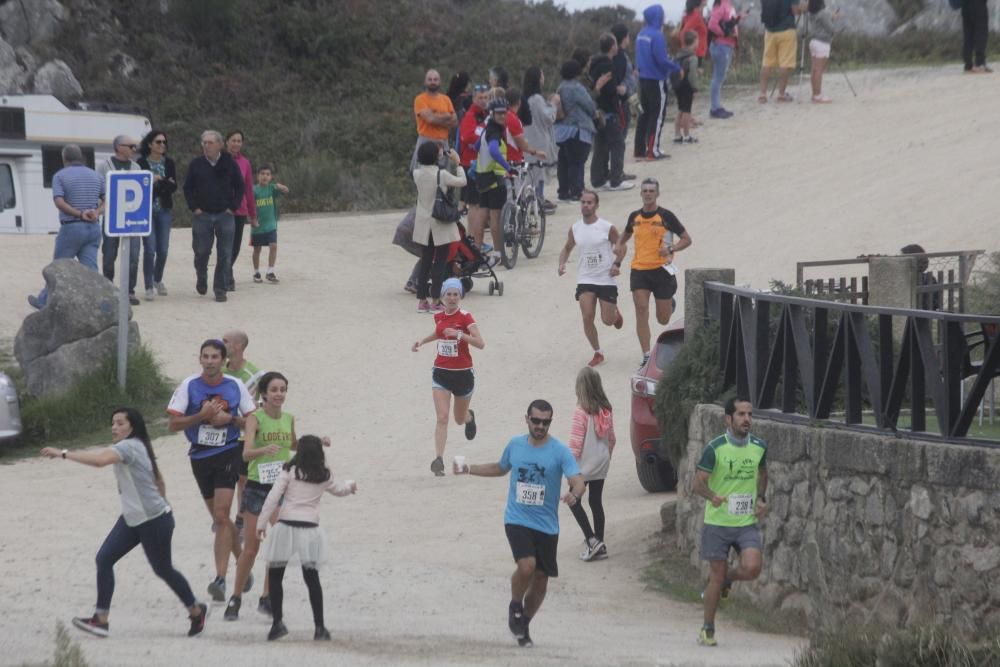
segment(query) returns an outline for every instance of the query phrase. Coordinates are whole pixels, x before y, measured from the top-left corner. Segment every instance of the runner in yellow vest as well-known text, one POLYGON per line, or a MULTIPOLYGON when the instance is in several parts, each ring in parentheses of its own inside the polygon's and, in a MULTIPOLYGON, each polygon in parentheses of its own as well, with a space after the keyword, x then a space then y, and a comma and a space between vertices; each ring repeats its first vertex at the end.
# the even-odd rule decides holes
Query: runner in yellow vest
POLYGON ((750 434, 752 422, 752 406, 749 400, 738 397, 729 399, 725 406, 726 433, 712 440, 706 447, 698 464, 692 492, 707 499, 700 551, 701 558, 710 563, 710 580, 703 594, 704 610, 704 624, 699 635, 699 643, 706 646, 717 646, 714 622, 720 598, 727 598, 733 581, 753 581, 760 574, 762 563, 762 539, 756 522, 767 514, 765 497, 768 479, 766 467, 766 442, 750 434), (735 548, 741 559, 735 570, 726 572, 730 548, 735 548))

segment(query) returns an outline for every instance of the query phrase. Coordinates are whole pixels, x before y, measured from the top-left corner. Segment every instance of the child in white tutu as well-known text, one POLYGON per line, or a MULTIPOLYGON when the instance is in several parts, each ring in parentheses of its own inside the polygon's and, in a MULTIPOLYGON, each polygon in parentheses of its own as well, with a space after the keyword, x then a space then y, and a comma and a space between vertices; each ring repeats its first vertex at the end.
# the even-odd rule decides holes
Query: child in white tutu
POLYGON ((258 520, 257 537, 264 542, 269 519, 277 508, 278 516, 270 537, 263 545, 262 557, 268 564, 273 622, 267 640, 275 640, 287 634, 288 630, 282 621, 283 613, 283 577, 287 564, 297 555, 302 567, 303 576, 308 589, 315 625, 314 640, 330 640, 330 635, 324 624, 322 591, 318 569, 324 560, 325 536, 319 524, 319 504, 325 492, 341 497, 356 493, 357 485, 354 481, 336 482, 325 462, 324 441, 314 435, 306 435, 299 439, 297 453, 284 466, 266 499, 258 520))

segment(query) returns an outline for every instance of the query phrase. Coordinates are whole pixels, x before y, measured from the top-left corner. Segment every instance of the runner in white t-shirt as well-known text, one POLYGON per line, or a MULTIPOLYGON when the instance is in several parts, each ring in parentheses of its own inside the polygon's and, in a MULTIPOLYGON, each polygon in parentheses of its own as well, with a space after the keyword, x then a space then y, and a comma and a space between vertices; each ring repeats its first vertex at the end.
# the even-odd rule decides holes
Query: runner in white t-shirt
POLYGON ((615 278, 620 272, 619 265, 622 259, 617 243, 620 234, 613 224, 597 216, 599 197, 596 192, 585 190, 582 194, 580 202, 582 218, 572 225, 565 245, 560 254, 558 272, 561 277, 566 271, 566 264, 574 247, 579 247, 576 298, 579 303, 583 321, 584 332, 594 351, 594 355, 588 365, 594 367, 604 362, 605 358, 600 346, 595 320, 598 301, 600 305, 601 320, 606 325, 621 329, 624 320, 617 306, 618 291, 615 278))

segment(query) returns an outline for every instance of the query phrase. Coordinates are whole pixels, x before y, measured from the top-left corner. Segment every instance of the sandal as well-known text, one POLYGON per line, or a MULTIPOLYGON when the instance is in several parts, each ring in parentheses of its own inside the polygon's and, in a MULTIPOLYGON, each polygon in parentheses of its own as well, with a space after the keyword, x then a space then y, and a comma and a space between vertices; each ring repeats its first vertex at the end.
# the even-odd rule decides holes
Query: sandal
POLYGON ((781 94, 776 98, 778 102, 784 102, 786 103, 795 101, 791 95, 786 92, 781 94))
POLYGON ((832 102, 833 100, 830 98, 821 95, 819 96, 813 96, 810 100, 814 103, 823 104, 827 104, 832 102))
POLYGON ((768 99, 767 95, 762 94, 758 96, 757 101, 762 104, 767 103, 768 99))

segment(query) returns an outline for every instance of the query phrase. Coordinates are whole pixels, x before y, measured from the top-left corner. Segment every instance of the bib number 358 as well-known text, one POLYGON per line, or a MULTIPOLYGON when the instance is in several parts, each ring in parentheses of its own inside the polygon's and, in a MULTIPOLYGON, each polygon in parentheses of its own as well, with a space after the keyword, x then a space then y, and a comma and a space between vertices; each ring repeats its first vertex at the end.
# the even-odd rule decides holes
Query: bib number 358
POLYGON ((518 482, 516 490, 517 494, 517 502, 520 504, 534 506, 540 506, 544 504, 545 494, 545 489, 544 485, 518 482))

